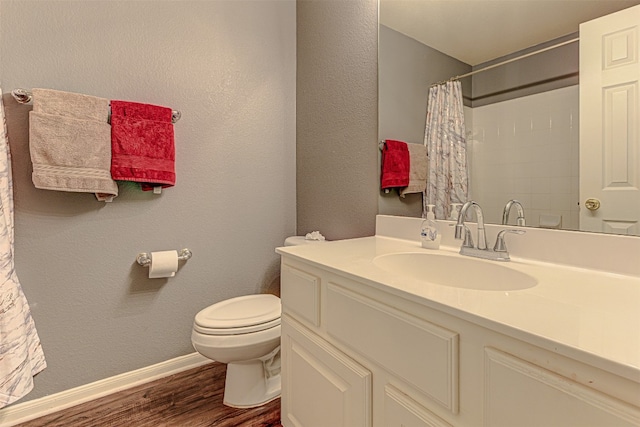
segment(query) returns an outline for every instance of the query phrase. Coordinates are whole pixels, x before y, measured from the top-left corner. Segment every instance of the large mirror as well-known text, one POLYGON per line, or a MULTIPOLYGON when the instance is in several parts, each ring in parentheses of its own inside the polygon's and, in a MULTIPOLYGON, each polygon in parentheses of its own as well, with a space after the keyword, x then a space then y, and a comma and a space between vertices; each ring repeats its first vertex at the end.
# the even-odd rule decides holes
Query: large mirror
MULTIPOLYGON (((580 171, 580 155, 589 152, 580 142, 580 74, 579 70, 580 24, 640 4, 640 0, 380 0, 379 57, 379 134, 381 139, 393 139, 422 144, 424 139, 427 98, 430 85, 470 73, 468 77, 460 78, 464 97, 470 196, 483 207, 486 223, 502 223, 505 204, 515 198, 524 207, 527 226, 640 235, 638 224, 624 223, 593 227, 586 225, 585 216, 587 200, 580 190, 580 174, 589 174, 587 169, 580 171)), ((379 212, 384 214, 418 216, 422 213, 421 194, 400 198, 394 193, 380 194, 379 212)), ((629 161, 640 163, 640 147, 628 149, 637 156, 629 161)), ((634 129, 638 129, 640 110, 636 109, 634 129)), ((508 224, 515 224, 516 209, 512 210, 508 224)), ((632 139, 640 145, 640 135, 632 139)))

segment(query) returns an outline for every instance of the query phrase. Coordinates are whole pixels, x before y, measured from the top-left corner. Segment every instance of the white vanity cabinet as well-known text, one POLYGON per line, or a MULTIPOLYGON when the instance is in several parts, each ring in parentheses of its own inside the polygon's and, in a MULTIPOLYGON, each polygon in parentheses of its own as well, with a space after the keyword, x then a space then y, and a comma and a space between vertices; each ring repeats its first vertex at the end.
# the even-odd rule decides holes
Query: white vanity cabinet
POLYGON ((356 277, 343 275, 283 253, 281 289, 283 307, 282 324, 282 423, 285 427, 432 426, 563 426, 640 426, 640 378, 626 378, 588 363, 561 355, 546 347, 510 335, 504 325, 480 326, 462 311, 457 314, 409 293, 388 292, 382 284, 374 286, 356 277))
POLYGON ((283 317, 282 332, 282 352, 287 362, 283 366, 283 379, 287 412, 287 421, 284 425, 307 426, 371 426, 371 372, 323 340, 299 325, 289 317, 283 317))

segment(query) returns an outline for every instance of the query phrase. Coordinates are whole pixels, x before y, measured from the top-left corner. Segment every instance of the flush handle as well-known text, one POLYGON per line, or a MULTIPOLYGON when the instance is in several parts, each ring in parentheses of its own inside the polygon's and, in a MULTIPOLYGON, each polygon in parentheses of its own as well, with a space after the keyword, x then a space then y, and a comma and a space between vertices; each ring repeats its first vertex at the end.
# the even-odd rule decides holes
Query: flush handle
POLYGON ((585 201, 585 207, 591 211, 595 211, 599 209, 601 204, 599 200, 594 198, 590 198, 585 201))

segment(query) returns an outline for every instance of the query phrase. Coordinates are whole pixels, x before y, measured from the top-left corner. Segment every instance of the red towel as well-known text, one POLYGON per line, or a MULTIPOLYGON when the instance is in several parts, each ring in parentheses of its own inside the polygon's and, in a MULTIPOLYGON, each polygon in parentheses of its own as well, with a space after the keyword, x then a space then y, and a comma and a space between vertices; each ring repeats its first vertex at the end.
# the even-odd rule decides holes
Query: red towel
POLYGON ((172 110, 166 107, 123 101, 111 100, 111 146, 112 150, 111 169, 112 178, 116 180, 140 182, 144 191, 148 191, 158 186, 165 188, 176 185, 174 135, 172 120, 172 110))
POLYGON ((381 188, 407 187, 409 184, 410 157, 408 147, 405 142, 393 140, 386 140, 383 147, 382 156, 381 188))

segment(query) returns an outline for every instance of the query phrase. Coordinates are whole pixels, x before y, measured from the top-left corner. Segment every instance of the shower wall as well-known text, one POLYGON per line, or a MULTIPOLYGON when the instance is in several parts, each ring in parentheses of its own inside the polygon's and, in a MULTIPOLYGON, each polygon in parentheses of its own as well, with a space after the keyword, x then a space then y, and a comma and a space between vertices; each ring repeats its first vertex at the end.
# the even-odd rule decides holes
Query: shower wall
MULTIPOLYGON (((541 215, 561 216, 561 229, 578 229, 579 177, 579 122, 578 85, 564 88, 471 109, 472 125, 469 132, 468 144, 470 163, 471 197, 481 203, 486 221, 500 224, 504 205, 511 199, 518 199, 524 206, 528 225, 539 226, 541 215)), ((510 224, 514 224, 515 212, 513 208, 510 224)))

